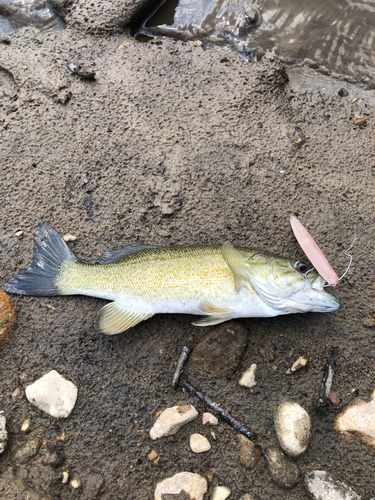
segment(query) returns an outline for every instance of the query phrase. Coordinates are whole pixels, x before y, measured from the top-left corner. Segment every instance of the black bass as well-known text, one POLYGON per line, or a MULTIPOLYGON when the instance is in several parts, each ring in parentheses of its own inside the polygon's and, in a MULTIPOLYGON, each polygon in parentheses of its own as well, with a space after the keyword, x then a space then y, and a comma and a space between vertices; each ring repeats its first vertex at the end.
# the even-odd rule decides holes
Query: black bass
POLYGON ((234 247, 228 242, 221 246, 198 246, 160 247, 141 245, 130 245, 102 254, 99 264, 90 265, 80 262, 59 234, 48 224, 39 224, 35 237, 33 262, 30 267, 10 280, 2 288, 8 293, 39 296, 48 296, 82 294, 112 301, 100 310, 97 319, 98 330, 107 334, 118 334, 159 313, 181 313, 205 316, 201 320, 192 324, 202 326, 218 324, 234 318, 245 317, 267 317, 300 312, 332 312, 340 307, 339 301, 323 289, 325 281, 314 270, 305 276, 307 268, 303 263, 254 249, 234 247))

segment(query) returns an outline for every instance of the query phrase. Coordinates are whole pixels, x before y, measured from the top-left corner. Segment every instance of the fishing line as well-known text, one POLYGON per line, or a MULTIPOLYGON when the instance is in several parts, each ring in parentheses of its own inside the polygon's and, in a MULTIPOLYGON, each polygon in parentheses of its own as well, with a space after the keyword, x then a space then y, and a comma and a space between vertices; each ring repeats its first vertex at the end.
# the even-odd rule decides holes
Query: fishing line
MULTIPOLYGON (((364 234, 370 231, 375 229, 375 227, 372 227, 367 229, 362 232, 357 236, 357 226, 354 226, 355 237, 354 238, 349 247, 344 253, 350 260, 347 268, 343 274, 338 280, 336 283, 323 285, 323 288, 334 286, 335 286, 346 276, 349 271, 352 264, 353 258, 352 254, 348 254, 354 247, 355 242, 364 234)), ((316 268, 312 268, 304 274, 304 278, 308 278, 306 276, 316 268)))

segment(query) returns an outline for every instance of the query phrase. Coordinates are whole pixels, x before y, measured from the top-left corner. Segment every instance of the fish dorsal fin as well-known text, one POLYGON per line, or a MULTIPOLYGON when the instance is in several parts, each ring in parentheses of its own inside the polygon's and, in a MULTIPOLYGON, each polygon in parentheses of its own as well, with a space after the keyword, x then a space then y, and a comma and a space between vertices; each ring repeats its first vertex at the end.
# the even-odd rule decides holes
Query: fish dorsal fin
POLYGON ((115 250, 111 250, 103 252, 100 257, 99 262, 101 264, 105 264, 116 263, 131 255, 147 250, 159 248, 158 246, 147 245, 137 244, 133 244, 122 247, 115 250))
POLYGON ((249 288, 249 280, 248 271, 246 265, 246 261, 239 251, 234 248, 229 241, 228 241, 223 244, 221 249, 222 255, 225 261, 231 270, 234 276, 235 282, 236 291, 239 291, 241 287, 249 288))
POLYGON ((111 335, 120 333, 153 316, 153 314, 139 313, 128 310, 120 305, 116 302, 112 302, 103 307, 99 312, 96 321, 97 329, 102 333, 111 335))
POLYGON ((210 316, 207 316, 202 319, 192 323, 192 325, 197 326, 209 326, 216 325, 229 320, 232 319, 228 316, 224 315, 214 315, 210 316))
POLYGON ((213 315, 228 314, 232 312, 232 309, 218 306, 206 300, 203 300, 199 306, 199 309, 206 314, 211 315, 213 315))

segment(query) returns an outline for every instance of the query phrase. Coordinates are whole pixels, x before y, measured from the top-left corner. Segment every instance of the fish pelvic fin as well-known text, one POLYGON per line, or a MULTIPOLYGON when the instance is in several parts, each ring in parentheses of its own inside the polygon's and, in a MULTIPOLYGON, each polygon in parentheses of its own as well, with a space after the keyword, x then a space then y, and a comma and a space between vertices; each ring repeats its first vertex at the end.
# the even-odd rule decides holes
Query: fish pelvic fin
POLYGON ((60 274, 68 263, 78 262, 77 258, 60 235, 47 223, 40 223, 37 229, 34 241, 33 261, 30 267, 9 280, 2 286, 3 290, 9 293, 16 294, 38 296, 54 296, 64 294, 58 290, 58 281, 60 274))
POLYGON ((204 318, 198 321, 191 323, 193 324, 191 325, 204 327, 205 326, 211 326, 216 325, 222 323, 231 319, 231 317, 226 315, 212 315, 210 316, 204 317, 204 318))
POLYGON ((112 302, 103 307, 99 312, 96 321, 96 326, 99 332, 110 335, 118 334, 125 331, 143 321, 153 316, 153 314, 145 313, 139 313, 128 310, 116 302, 112 302))
POLYGON ((227 314, 232 313, 232 309, 218 306, 210 302, 205 300, 199 305, 199 309, 204 313, 210 315, 216 315, 227 314))
POLYGON ((246 266, 246 262, 244 258, 239 251, 234 248, 229 241, 228 241, 223 244, 221 249, 222 255, 225 261, 231 270, 234 276, 235 282, 235 286, 237 293, 242 287, 249 288, 249 279, 248 272, 246 266))

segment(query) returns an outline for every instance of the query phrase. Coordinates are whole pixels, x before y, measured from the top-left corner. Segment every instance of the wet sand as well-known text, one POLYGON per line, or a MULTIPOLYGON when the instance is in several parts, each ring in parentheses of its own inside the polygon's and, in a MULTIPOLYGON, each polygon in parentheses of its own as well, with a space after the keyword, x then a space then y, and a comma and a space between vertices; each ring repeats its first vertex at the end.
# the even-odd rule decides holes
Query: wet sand
MULTIPOLYGON (((29 27, 9 36, 11 45, 0 45, 0 83, 6 94, 0 101, 1 194, 0 284, 31 264, 34 232, 39 221, 49 222, 58 232, 78 236, 70 248, 85 262, 96 262, 103 251, 130 243, 166 245, 220 244, 227 240, 236 245, 251 246, 304 260, 289 225, 289 213, 295 213, 315 238, 338 274, 347 267, 344 252, 352 239, 354 223, 366 228, 374 224, 374 110, 359 101, 311 92, 295 93, 289 88, 284 66, 270 53, 258 63, 244 62, 234 53, 171 40, 140 43, 124 34, 97 37, 70 29, 47 35, 29 27), (71 73, 64 62, 84 65, 97 73, 92 82, 71 73), (358 115, 366 119, 366 126, 355 125, 358 115), (19 228, 25 233, 20 241, 14 234, 19 228)), ((156 316, 122 335, 107 337, 94 331, 95 316, 105 301, 87 297, 16 298, 20 325, 10 345, 0 353, 0 408, 6 412, 10 439, 6 452, 0 458, 0 483, 11 500, 29 489, 39 498, 84 499, 152 499, 156 483, 182 470, 214 475, 209 491, 217 484, 229 485, 234 500, 247 491, 268 499, 308 500, 302 483, 286 492, 272 482, 265 461, 252 472, 241 467, 234 431, 224 422, 209 453, 195 456, 188 447, 190 433, 201 432, 200 418, 170 437, 152 443, 148 434, 158 411, 177 404, 191 403, 201 412, 206 410, 190 395, 170 386, 175 364, 185 342, 196 343, 210 330, 192 326, 193 317, 174 315, 156 316), (25 398, 11 399, 16 387, 24 388, 18 377, 24 373, 31 382, 54 368, 78 386, 78 401, 68 420, 56 420, 31 407, 25 398), (34 432, 54 444, 64 431, 68 439, 62 446, 67 462, 57 470, 40 465, 37 458, 19 468, 10 462, 15 449, 30 438, 19 431, 23 420, 30 416, 34 432), (83 480, 82 491, 62 485, 58 475, 66 469, 83 480), (146 457, 153 448, 162 456, 160 466, 154 466, 146 457)), ((240 371, 258 363, 257 388, 252 395, 238 385, 239 373, 223 380, 210 373, 183 375, 256 432, 260 445, 277 444, 272 414, 285 398, 299 403, 310 413, 314 435, 311 445, 297 462, 303 473, 318 468, 331 473, 368 499, 375 490, 374 457, 367 444, 358 440, 343 442, 332 432, 335 415, 358 396, 370 396, 375 385, 373 330, 362 325, 374 307, 374 258, 373 235, 369 234, 356 246, 351 274, 332 293, 342 302, 342 309, 332 314, 309 314, 243 321, 250 337, 240 371), (338 350, 333 388, 343 400, 338 409, 315 410, 325 363, 333 348, 338 350), (292 377, 285 374, 294 354, 307 354, 310 360, 308 368, 292 377), (272 363, 263 357, 260 348, 275 354, 272 363)))

